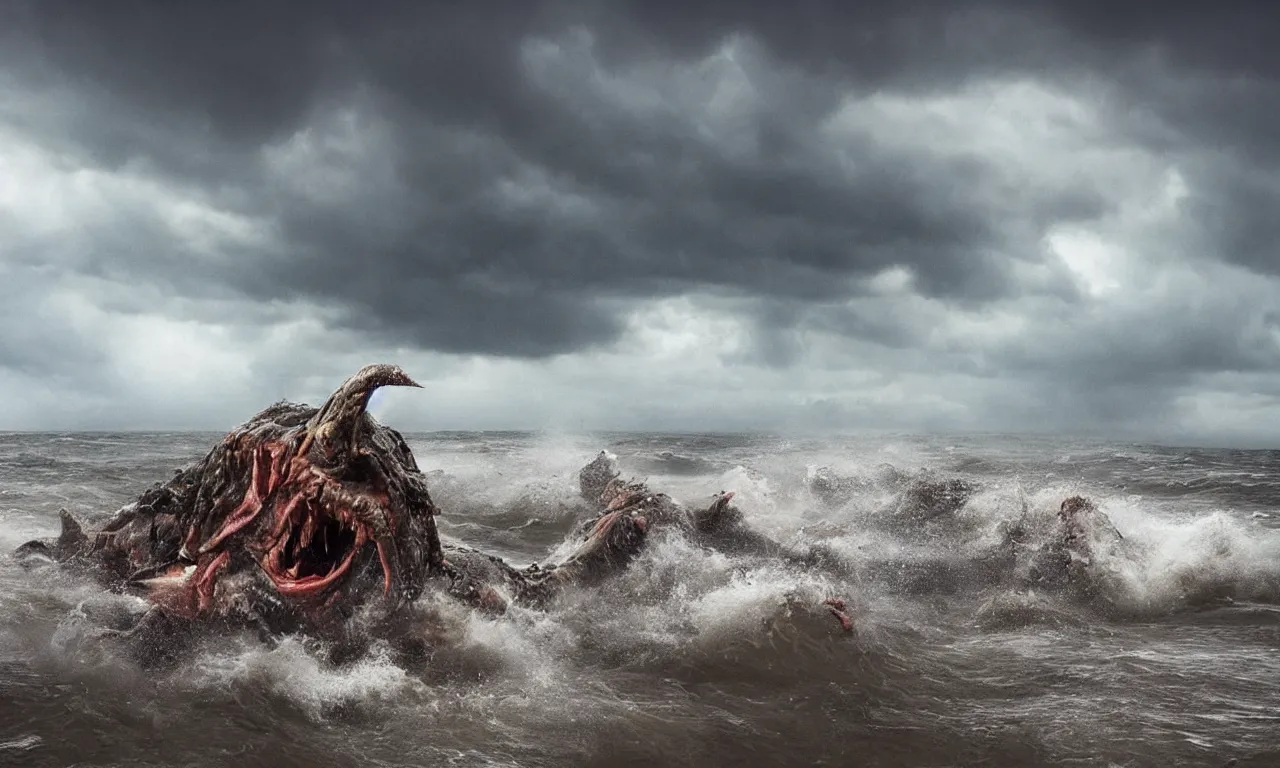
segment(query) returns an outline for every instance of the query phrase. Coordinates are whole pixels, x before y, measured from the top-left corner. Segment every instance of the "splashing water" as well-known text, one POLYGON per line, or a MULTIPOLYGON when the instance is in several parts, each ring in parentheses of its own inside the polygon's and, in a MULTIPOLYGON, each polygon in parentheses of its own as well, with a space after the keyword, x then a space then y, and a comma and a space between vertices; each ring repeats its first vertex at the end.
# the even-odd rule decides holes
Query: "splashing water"
MULTIPOLYGON (((587 511, 577 494, 576 473, 602 447, 616 453, 623 471, 692 506, 728 489, 752 526, 797 552, 820 545, 843 565, 823 570, 704 549, 674 533, 657 534, 628 570, 597 588, 570 591, 544 612, 519 609, 497 620, 431 599, 419 608, 438 639, 426 658, 407 659, 378 644, 341 667, 308 638, 215 637, 174 669, 142 670, 95 640, 102 626, 122 622, 143 607, 51 569, 24 571, 0 555, 0 765, 226 765, 696 765, 858 763, 881 765, 1203 764, 1274 765, 1280 689, 1280 463, 1272 453, 1176 450, 1145 446, 1018 439, 781 440, 757 436, 448 434, 409 436, 442 511, 442 532, 523 564, 547 557, 587 511), (1084 593, 1052 589, 1030 579, 1031 565, 1053 539, 1061 499, 1076 493, 1091 497, 1119 535, 1097 522, 1084 593), (853 634, 841 633, 820 605, 831 594, 843 595, 856 624, 853 634)), ((204 450, 218 435, 2 435, 0 439, 0 550, 56 530, 59 506, 93 522, 204 450)))

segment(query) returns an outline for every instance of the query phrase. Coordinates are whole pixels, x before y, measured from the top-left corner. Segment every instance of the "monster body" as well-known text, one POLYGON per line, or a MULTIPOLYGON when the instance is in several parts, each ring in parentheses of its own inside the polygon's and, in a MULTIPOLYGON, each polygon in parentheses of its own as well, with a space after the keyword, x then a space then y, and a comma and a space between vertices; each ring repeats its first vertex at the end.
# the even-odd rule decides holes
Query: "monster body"
POLYGON ((62 534, 54 545, 32 542, 19 549, 19 555, 45 554, 55 559, 85 566, 114 588, 140 591, 169 616, 189 620, 240 619, 275 630, 303 627, 325 628, 349 615, 356 605, 375 597, 394 602, 416 597, 429 577, 443 572, 443 559, 434 519, 436 511, 412 454, 399 432, 376 423, 364 410, 370 394, 379 386, 416 386, 397 366, 379 365, 365 367, 341 386, 320 409, 286 403, 272 405, 227 435, 207 455, 122 509, 100 530, 89 536, 64 512, 62 534))
MULTIPOLYGON (((603 453, 580 473, 581 492, 596 512, 575 532, 576 547, 562 560, 519 568, 463 544, 442 544, 435 522, 438 511, 408 445, 398 431, 379 424, 365 412, 371 393, 381 386, 418 386, 395 365, 370 365, 353 375, 319 408, 282 402, 272 405, 231 432, 203 457, 121 509, 100 529, 89 534, 64 510, 61 535, 53 542, 28 542, 16 554, 26 560, 49 559, 88 570, 114 590, 140 592, 154 605, 134 630, 172 637, 176 628, 233 624, 255 627, 269 635, 297 631, 345 639, 353 616, 366 605, 384 609, 376 624, 396 625, 398 610, 430 589, 479 609, 500 614, 513 604, 541 608, 568 586, 590 586, 626 567, 655 529, 677 530, 703 544, 737 552, 784 557, 803 563, 745 525, 728 494, 719 494, 705 510, 689 510, 639 483, 621 481, 612 458, 603 453)), ((852 625, 837 600, 831 608, 847 629, 852 625)))

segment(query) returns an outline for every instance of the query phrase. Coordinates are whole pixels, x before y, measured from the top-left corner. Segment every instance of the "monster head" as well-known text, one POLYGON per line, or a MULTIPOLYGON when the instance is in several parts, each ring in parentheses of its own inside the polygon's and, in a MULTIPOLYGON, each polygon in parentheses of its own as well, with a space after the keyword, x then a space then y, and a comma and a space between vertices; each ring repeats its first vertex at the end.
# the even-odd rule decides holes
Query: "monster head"
POLYGON ((434 519, 436 511, 410 449, 397 431, 378 424, 365 410, 373 391, 381 386, 418 386, 396 365, 371 365, 360 370, 340 386, 319 409, 287 403, 272 405, 230 433, 204 457, 124 508, 101 530, 73 546, 65 533, 51 552, 97 566, 101 572, 143 592, 174 613, 195 617, 249 612, 259 617, 269 608, 299 618, 327 616, 335 605, 373 596, 413 599, 429 575, 440 570, 442 556, 434 519))

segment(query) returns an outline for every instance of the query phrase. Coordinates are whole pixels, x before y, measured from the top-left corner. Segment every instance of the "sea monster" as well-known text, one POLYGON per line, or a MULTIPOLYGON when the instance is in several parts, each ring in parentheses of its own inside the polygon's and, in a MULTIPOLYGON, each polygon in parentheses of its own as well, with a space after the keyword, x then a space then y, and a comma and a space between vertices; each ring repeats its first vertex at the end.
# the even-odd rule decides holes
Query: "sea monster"
MULTIPOLYGON (((460 544, 442 543, 436 525, 437 509, 410 448, 399 431, 378 423, 366 410, 373 391, 384 386, 419 387, 398 365, 367 365, 344 382, 320 408, 281 401, 265 409, 230 432, 205 455, 117 511, 102 527, 90 533, 64 509, 57 540, 27 542, 14 553, 25 562, 48 560, 86 570, 112 590, 143 595, 151 606, 125 634, 166 642, 187 636, 199 626, 240 625, 273 636, 293 632, 342 639, 359 609, 378 604, 389 617, 433 589, 481 610, 500 613, 514 603, 540 607, 567 585, 589 585, 621 569, 642 549, 650 526, 674 524, 726 547, 768 548, 768 541, 748 529, 729 503, 733 494, 720 494, 707 509, 690 513, 663 495, 621 481, 601 455, 579 474, 584 497, 601 507, 579 532, 576 550, 558 562, 516 568, 501 559, 460 544)), ((841 600, 827 603, 847 631, 853 627, 841 600)))

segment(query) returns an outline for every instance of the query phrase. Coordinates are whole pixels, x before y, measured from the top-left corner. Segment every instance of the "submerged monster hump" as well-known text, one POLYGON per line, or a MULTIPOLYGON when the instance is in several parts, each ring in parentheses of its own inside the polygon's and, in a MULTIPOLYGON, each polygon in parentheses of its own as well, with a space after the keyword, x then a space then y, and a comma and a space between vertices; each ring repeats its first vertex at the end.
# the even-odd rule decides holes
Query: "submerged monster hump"
MULTIPOLYGON (((305 622, 322 618, 345 599, 379 595, 412 599, 427 577, 441 568, 442 555, 434 519, 436 510, 411 452, 399 432, 378 424, 365 410, 372 392, 380 386, 417 386, 398 366, 373 364, 352 375, 319 409, 285 402, 270 406, 231 432, 205 456, 119 511, 100 531, 78 536, 64 532, 57 545, 29 544, 22 549, 90 566, 111 584, 141 589, 166 611, 189 618, 248 614, 261 621, 271 614, 305 622)), ((64 517, 64 530, 78 525, 64 517)))

